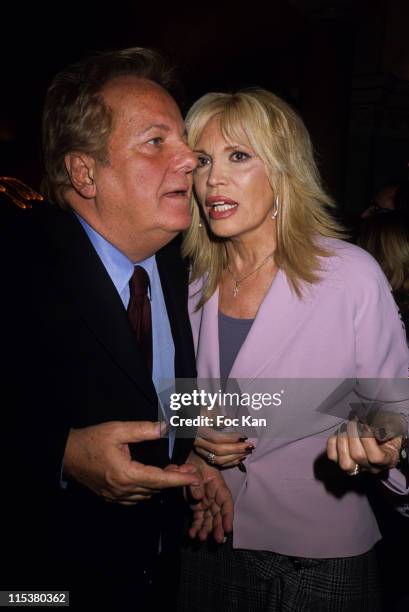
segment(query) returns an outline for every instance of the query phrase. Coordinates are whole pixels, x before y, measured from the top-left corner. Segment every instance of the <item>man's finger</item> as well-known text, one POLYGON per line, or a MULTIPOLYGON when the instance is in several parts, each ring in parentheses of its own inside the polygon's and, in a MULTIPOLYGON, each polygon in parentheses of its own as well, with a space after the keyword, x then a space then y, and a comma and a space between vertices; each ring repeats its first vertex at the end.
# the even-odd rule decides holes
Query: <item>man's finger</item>
POLYGON ((194 501, 198 501, 196 502, 203 500, 205 493, 204 485, 202 484, 198 484, 200 485, 193 486, 193 485, 189 487, 188 491, 189 497, 194 501))
POLYGON ((170 488, 193 485, 198 487, 201 483, 201 479, 199 475, 195 473, 191 474, 178 471, 169 470, 169 471, 153 466, 146 466, 136 462, 132 462, 134 465, 130 468, 128 476, 141 486, 160 490, 170 488))
POLYGON ((225 534, 224 527, 221 514, 219 512, 215 517, 214 515, 213 524, 213 536, 215 540, 218 544, 222 544, 224 540, 225 534))
POLYGON ((207 539, 208 535, 212 532, 213 528, 213 516, 210 510, 207 510, 206 512, 205 510, 203 524, 198 534, 199 540, 203 542, 207 539))
POLYGON ((234 511, 233 507, 230 509, 222 508, 221 512, 222 518, 222 523, 223 529, 225 533, 231 533, 233 530, 233 525, 234 511))
POLYGON ((138 486, 136 487, 132 487, 127 490, 122 492, 117 495, 110 495, 108 496, 118 500, 124 500, 132 496, 151 496, 160 493, 160 489, 157 489, 138 486))
POLYGON ((125 496, 118 498, 107 496, 102 496, 104 500, 108 503, 122 505, 134 505, 137 503, 143 502, 149 500, 154 494, 136 494, 134 495, 125 496))
POLYGON ((201 528, 203 524, 204 517, 204 513, 203 511, 193 512, 193 520, 191 525, 188 531, 189 537, 193 538, 197 538, 196 537, 201 528))
POLYGON ((185 473, 196 474, 200 472, 200 471, 197 466, 196 466, 191 463, 184 463, 186 464, 179 465, 175 465, 173 464, 166 467, 165 470, 175 471, 179 471, 181 473, 185 473))
POLYGON ((138 421, 125 421, 117 424, 117 438, 118 442, 124 444, 142 442, 142 441, 159 439, 165 435, 167 431, 167 424, 164 422, 138 421))
POLYGON ((223 529, 226 533, 231 532, 233 528, 234 504, 232 496, 227 486, 223 485, 218 488, 216 492, 215 499, 216 504, 220 507, 220 512, 223 529))

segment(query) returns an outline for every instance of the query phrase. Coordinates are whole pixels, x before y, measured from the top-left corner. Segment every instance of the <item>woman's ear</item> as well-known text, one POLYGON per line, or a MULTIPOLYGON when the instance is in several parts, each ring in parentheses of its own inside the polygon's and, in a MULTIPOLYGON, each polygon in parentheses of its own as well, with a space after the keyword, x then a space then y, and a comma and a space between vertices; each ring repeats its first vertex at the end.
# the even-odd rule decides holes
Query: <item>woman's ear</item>
POLYGON ((78 152, 71 152, 73 153, 66 154, 64 159, 66 168, 73 187, 78 194, 85 198, 90 199, 95 197, 96 193, 96 188, 93 175, 94 173, 94 159, 90 156, 84 153, 78 152))

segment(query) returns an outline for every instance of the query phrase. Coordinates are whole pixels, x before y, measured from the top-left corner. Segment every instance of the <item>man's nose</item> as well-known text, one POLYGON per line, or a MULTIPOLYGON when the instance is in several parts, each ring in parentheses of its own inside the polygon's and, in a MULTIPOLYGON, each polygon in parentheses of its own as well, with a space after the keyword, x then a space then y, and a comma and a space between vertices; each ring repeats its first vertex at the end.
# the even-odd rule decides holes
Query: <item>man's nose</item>
POLYGON ((176 166, 177 172, 182 170, 187 173, 192 172, 196 168, 197 164, 197 157, 192 151, 186 143, 183 143, 178 153, 176 166))

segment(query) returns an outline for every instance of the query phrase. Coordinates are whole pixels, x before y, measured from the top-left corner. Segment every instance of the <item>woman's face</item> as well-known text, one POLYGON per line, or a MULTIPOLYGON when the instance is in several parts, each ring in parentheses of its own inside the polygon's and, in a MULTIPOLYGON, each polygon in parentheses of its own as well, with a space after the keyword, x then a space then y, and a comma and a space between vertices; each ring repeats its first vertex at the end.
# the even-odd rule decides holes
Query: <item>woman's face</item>
POLYGON ((274 209, 274 195, 269 182, 264 164, 249 145, 226 141, 220 130, 219 118, 215 115, 205 126, 194 148, 198 158, 198 165, 194 173, 194 186, 197 198, 204 212, 212 232, 219 237, 232 238, 266 230, 271 234, 273 222, 271 216, 274 209))

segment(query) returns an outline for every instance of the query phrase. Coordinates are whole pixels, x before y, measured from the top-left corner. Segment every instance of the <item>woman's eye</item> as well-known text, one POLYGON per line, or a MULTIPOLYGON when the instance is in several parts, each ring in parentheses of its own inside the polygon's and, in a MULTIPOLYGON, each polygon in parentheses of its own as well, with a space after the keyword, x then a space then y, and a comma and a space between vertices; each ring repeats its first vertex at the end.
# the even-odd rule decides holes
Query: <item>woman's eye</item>
POLYGON ((163 138, 161 137, 153 137, 155 138, 151 138, 148 142, 148 144, 153 144, 151 145, 157 146, 161 145, 163 142, 163 138))
POLYGON ((197 168, 201 168, 209 164, 210 163, 208 158, 200 155, 197 158, 197 168))
POLYGON ((231 155, 231 160, 236 162, 240 162, 245 160, 246 159, 250 158, 250 155, 242 151, 241 151, 237 150, 239 151, 234 151, 231 155))

